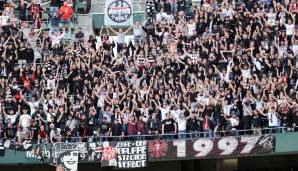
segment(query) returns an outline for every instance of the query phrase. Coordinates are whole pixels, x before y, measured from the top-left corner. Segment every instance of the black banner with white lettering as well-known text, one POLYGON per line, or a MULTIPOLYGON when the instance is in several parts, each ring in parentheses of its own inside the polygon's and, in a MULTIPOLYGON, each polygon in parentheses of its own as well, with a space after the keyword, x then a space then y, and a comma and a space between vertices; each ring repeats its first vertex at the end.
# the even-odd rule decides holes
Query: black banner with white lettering
POLYGON ((209 157, 232 156, 236 156, 254 154, 258 154, 274 152, 274 135, 263 135, 261 136, 249 136, 231 137, 213 138, 215 139, 206 138, 202 138, 190 140, 174 140, 170 141, 164 140, 154 140, 148 142, 148 160, 172 159, 183 158, 204 158, 209 157))
POLYGON ((84 154, 88 154, 88 150, 87 143, 59 143, 55 144, 52 144, 51 149, 50 163, 53 165, 57 165, 59 161, 59 159, 64 155, 59 155, 66 152, 76 152, 74 153, 67 153, 70 154, 77 155, 79 161, 80 158, 82 161, 82 156, 80 156, 80 154, 84 156, 86 155, 84 154))
POLYGON ((147 163, 147 141, 122 141, 124 142, 119 142, 118 141, 116 150, 117 152, 117 167, 120 168, 135 168, 146 167, 147 163))

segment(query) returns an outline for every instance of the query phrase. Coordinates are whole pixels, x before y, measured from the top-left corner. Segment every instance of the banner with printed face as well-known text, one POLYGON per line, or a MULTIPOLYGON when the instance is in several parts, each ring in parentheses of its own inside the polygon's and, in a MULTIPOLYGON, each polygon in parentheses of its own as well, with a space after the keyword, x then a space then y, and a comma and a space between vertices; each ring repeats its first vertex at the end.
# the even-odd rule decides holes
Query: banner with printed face
POLYGON ((133 24, 133 9, 132 0, 106 0, 105 3, 105 10, 104 23, 105 25, 122 26, 128 26, 133 24))
MULTIPOLYGON (((78 160, 80 159, 82 160, 84 159, 86 154, 88 154, 88 150, 87 143, 56 143, 58 144, 53 144, 51 148, 51 154, 50 163, 53 165, 58 165, 60 161, 61 162, 63 163, 64 160, 62 161, 59 160, 64 157, 64 153, 67 155, 77 156, 78 160), (70 152, 75 152, 73 153, 69 153, 70 152), (68 153, 66 153, 67 151, 68 153)), ((71 157, 72 160, 75 157, 71 157)), ((70 162, 68 163, 72 163, 74 162, 70 162)))
POLYGON ((135 168, 146 167, 147 155, 147 141, 122 141, 124 142, 119 142, 118 141, 116 150, 117 154, 117 167, 122 169, 127 168, 135 168))
POLYGON ((163 159, 170 160, 177 160, 177 158, 202 158, 211 157, 232 156, 236 156, 254 154, 258 154, 274 152, 274 135, 263 135, 261 136, 251 136, 229 137, 225 137, 212 139, 208 138, 201 138, 190 140, 174 140, 170 141, 164 140, 154 140, 148 142, 148 160, 159 160, 163 159))
POLYGON ((78 151, 67 151, 65 152, 59 153, 59 156, 57 162, 57 170, 64 171, 78 171, 78 163, 79 159, 78 155, 78 151))

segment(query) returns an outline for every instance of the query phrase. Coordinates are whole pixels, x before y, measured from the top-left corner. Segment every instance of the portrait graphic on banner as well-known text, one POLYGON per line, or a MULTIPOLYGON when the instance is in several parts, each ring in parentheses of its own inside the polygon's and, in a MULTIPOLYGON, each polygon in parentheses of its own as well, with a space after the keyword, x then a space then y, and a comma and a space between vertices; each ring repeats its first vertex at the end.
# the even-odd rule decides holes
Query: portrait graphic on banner
POLYGON ((132 24, 133 22, 133 9, 132 0, 106 0, 105 3, 105 10, 104 23, 105 25, 122 26, 127 26, 132 24))
POLYGON ((78 171, 78 163, 79 159, 78 155, 79 155, 78 151, 67 151, 59 154, 59 157, 57 163, 57 170, 60 171, 78 171))
MULTIPOLYGON (((78 160, 84 160, 88 154, 88 150, 87 143, 56 143, 58 144, 53 144, 51 148, 51 154, 50 163, 53 165, 58 165, 60 161, 61 164, 61 157, 63 160, 64 153, 68 154, 68 158, 66 155, 66 159, 73 159, 77 157, 74 156, 77 156, 78 160), (65 152, 75 152, 73 153, 67 153, 65 152), (70 157, 69 155, 73 156, 74 157, 70 157)), ((74 163, 72 162, 74 161, 67 162, 71 164, 74 163)), ((65 161, 64 159, 63 161, 65 161)))

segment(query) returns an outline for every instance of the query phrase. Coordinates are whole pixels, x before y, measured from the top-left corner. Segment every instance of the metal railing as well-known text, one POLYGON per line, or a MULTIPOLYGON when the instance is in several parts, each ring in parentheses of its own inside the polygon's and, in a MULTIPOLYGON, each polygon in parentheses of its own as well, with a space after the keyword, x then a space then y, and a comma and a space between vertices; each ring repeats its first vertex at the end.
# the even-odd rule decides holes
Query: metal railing
POLYGON ((91 136, 81 137, 74 135, 75 136, 63 137, 63 142, 69 143, 86 142, 93 142, 114 141, 118 141, 141 140, 153 140, 158 139, 171 140, 182 139, 186 140, 190 139, 191 140, 199 138, 219 138, 228 136, 232 136, 236 137, 241 136, 256 136, 270 134, 281 133, 298 132, 298 126, 294 127, 277 127, 271 128, 249 129, 245 130, 227 131, 223 131, 219 132, 222 134, 217 134, 214 132, 210 130, 211 131, 201 132, 192 132, 178 133, 156 134, 139 134, 133 135, 113 136, 101 135, 91 136), (260 131, 259 133, 257 132, 260 131))

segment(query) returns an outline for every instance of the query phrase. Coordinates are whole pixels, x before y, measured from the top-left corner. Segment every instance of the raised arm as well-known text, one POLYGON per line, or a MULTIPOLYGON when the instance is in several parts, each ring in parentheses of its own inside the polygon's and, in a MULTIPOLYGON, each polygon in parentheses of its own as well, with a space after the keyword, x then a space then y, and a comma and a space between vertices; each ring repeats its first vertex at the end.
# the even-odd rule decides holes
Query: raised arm
POLYGON ((118 34, 119 33, 112 28, 113 27, 108 26, 107 26, 114 34, 118 34))

